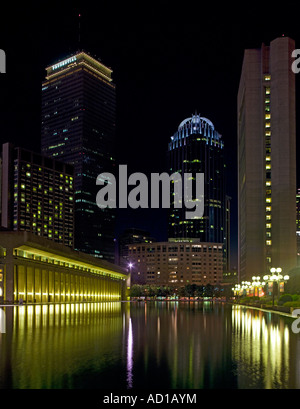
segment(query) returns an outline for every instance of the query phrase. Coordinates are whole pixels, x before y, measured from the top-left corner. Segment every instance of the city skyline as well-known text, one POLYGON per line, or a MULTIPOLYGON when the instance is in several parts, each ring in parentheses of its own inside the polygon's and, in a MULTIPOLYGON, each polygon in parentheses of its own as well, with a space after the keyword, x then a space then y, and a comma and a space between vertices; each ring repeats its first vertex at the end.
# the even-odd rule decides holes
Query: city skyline
MULTIPOLYGON (((92 4, 78 0, 74 2, 5 4, 0 13, 0 197, 0 390, 9 397, 13 390, 47 391, 47 403, 58 403, 57 394, 68 390, 67 402, 82 405, 95 400, 95 404, 202 403, 204 390, 300 389, 300 170, 297 137, 300 114, 300 30, 297 1, 236 3, 150 1, 115 2, 106 0, 92 4)), ((13 393, 13 402, 18 403, 18 396, 13 393)))
MULTIPOLYGON (((237 231, 236 122, 236 98, 244 48, 259 48, 263 42, 268 42, 283 34, 295 38, 297 48, 298 35, 294 13, 288 7, 280 13, 275 9, 269 9, 261 5, 261 15, 255 14, 255 8, 250 13, 250 19, 243 20, 241 15, 231 15, 229 10, 223 16, 220 8, 215 13, 206 9, 207 22, 200 25, 183 17, 190 15, 188 10, 182 10, 181 31, 177 31, 177 20, 171 16, 179 16, 179 11, 173 7, 169 16, 163 4, 158 14, 155 8, 144 13, 142 8, 136 7, 137 16, 144 16, 143 20, 132 16, 128 10, 126 21, 122 19, 122 7, 113 14, 95 14, 87 7, 61 8, 60 13, 50 10, 45 14, 40 10, 40 19, 33 19, 26 10, 24 17, 16 20, 19 25, 17 31, 14 24, 8 27, 4 24, 2 28, 6 35, 1 46, 7 53, 7 74, 0 79, 4 97, 1 103, 1 120, 3 125, 2 144, 9 140, 21 146, 25 142, 21 130, 27 129, 26 145, 35 150, 40 137, 40 84, 45 74, 44 67, 70 55, 79 48, 85 48, 114 70, 114 81, 117 85, 117 153, 120 163, 126 161, 133 171, 162 171, 169 139, 182 118, 191 116, 196 110, 203 116, 210 118, 223 137, 230 182, 227 194, 232 197, 231 208, 232 266, 236 266, 237 231), (81 29, 80 42, 78 36, 78 16, 81 12, 81 29), (26 23, 28 29, 22 39, 19 35, 26 23), (26 41, 31 45, 27 51, 20 46, 26 41), (147 156, 137 154, 147 147, 147 156), (250 20, 255 16, 255 31, 250 20), (97 18, 101 20, 102 25, 96 25, 97 18), (33 34, 39 31, 43 34, 38 37, 33 34), (26 64, 18 65, 23 60, 26 64), (269 16, 266 23, 265 15, 269 16)), ((148 229, 159 241, 166 238, 167 222, 163 228, 165 213, 154 210, 145 221, 146 210, 118 211, 119 233, 128 227, 138 227, 148 229)), ((110 8, 106 3, 104 11, 110 8)))

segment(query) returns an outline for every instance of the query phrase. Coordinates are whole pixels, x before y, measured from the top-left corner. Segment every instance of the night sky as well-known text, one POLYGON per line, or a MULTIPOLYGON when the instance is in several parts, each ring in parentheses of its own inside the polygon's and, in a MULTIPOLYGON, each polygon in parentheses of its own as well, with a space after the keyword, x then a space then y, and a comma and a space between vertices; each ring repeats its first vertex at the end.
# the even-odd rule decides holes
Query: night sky
MULTIPOLYGON (((8 141, 39 152, 40 146, 41 84, 45 76, 45 67, 81 49, 88 51, 113 69, 113 79, 117 86, 117 158, 121 164, 128 164, 129 172, 160 172, 165 170, 167 146, 171 136, 177 129, 181 121, 197 112, 211 120, 224 139, 227 168, 227 192, 232 198, 232 267, 236 267, 237 215, 237 185, 236 168, 237 110, 236 101, 244 48, 257 48, 283 34, 292 37, 300 49, 300 26, 296 1, 274 2, 222 2, 221 7, 217 2, 187 1, 182 2, 160 1, 115 2, 111 1, 99 1, 68 4, 62 1, 57 7, 53 2, 42 3, 31 2, 21 5, 1 6, 0 25, 0 46, 7 54, 7 73, 0 76, 0 144, 8 141), (78 16, 80 12, 81 31, 79 40, 78 16)), ((121 210, 118 218, 117 233, 128 227, 137 227, 146 229, 159 240, 167 240, 166 215, 163 211, 139 210, 131 211, 121 210)), ((300 74, 296 78, 298 91, 300 74)), ((300 110, 297 103, 297 118, 300 110)))

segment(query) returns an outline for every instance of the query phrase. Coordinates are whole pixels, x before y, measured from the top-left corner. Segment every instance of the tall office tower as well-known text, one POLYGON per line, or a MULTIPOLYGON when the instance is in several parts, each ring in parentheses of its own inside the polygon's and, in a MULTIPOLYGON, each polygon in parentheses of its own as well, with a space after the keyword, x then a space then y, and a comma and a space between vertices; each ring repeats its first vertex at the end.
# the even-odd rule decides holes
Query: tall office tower
POLYGON ((119 240, 118 247, 118 264, 122 267, 127 269, 129 261, 128 254, 128 245, 140 243, 151 243, 156 242, 155 238, 151 237, 149 232, 141 229, 133 228, 129 228, 124 231, 120 236, 118 242, 119 240))
POLYGON ((295 46, 294 41, 287 37, 281 37, 272 41, 269 46, 262 45, 260 49, 249 49, 245 50, 238 94, 238 222, 239 236, 238 241, 239 271, 240 279, 249 279, 253 276, 262 276, 270 272, 271 267, 281 267, 286 275, 296 264, 296 208, 295 204, 296 188, 295 101, 295 76, 291 69, 292 61, 291 56, 295 46))
POLYGON ((112 172, 115 161, 114 149, 116 105, 115 86, 112 81, 112 70, 85 52, 78 52, 70 57, 46 68, 47 72, 46 79, 42 85, 42 153, 46 155, 74 165, 75 205, 75 249, 109 261, 114 261, 114 229, 115 213, 113 209, 99 209, 96 204, 96 196, 97 192, 96 179, 101 172, 112 172))
POLYGON ((7 230, 22 231, 27 231, 69 247, 73 248, 74 222, 74 190, 73 179, 74 171, 72 166, 64 163, 18 147, 15 147, 11 144, 7 143, 2 146, 2 203, 1 226, 7 230))
POLYGON ((225 184, 224 145, 220 134, 216 131, 212 122, 208 119, 196 114, 189 118, 185 119, 179 126, 178 131, 172 136, 168 148, 168 152, 169 168, 172 173, 179 172, 183 175, 185 173, 192 173, 194 178, 196 173, 204 173, 204 214, 202 218, 186 219, 185 214, 186 208, 178 209, 172 207, 169 216, 169 238, 175 238, 179 239, 190 238, 198 238, 201 242, 224 243, 225 235, 225 184))

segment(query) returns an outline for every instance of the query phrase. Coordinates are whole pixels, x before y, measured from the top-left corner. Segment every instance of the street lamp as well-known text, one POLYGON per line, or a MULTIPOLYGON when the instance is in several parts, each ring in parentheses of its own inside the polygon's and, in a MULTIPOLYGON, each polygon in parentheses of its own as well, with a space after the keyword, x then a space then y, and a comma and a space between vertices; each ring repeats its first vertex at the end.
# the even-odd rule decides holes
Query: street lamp
POLYGON ((264 286, 265 284, 265 283, 263 280, 261 283, 260 278, 259 276, 253 276, 252 279, 252 283, 251 287, 253 287, 253 296, 254 298, 256 291, 256 287, 257 289, 257 296, 259 296, 259 288, 264 286))
POLYGON ((133 263, 129 262, 128 267, 129 267, 130 275, 131 277, 132 266, 133 268, 133 263))
POLYGON ((247 291, 250 287, 251 283, 247 281, 242 281, 241 284, 242 284, 241 289, 243 290, 243 294, 246 295, 247 295, 247 291))
POLYGON ((284 276, 280 273, 282 272, 282 268, 276 268, 272 267, 270 270, 271 275, 265 275, 264 278, 265 281, 272 282, 272 304, 274 307, 274 298, 275 290, 274 292, 275 282, 277 285, 277 291, 278 293, 279 284, 280 282, 284 283, 288 281, 289 280, 289 276, 288 275, 284 275, 284 276))
POLYGON ((235 284, 235 286, 236 287, 232 288, 232 292, 233 290, 235 297, 237 294, 237 298, 238 298, 240 290, 241 290, 241 288, 240 284, 235 284))

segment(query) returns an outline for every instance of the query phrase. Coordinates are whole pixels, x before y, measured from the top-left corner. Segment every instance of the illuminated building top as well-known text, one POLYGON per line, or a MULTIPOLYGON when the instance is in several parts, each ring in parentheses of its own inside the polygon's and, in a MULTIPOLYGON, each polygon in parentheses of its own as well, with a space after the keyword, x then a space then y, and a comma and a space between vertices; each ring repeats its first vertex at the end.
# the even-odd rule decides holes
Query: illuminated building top
POLYGON ((111 76, 112 74, 112 70, 106 66, 96 59, 92 57, 88 54, 82 51, 72 56, 65 59, 47 67, 46 70, 47 72, 46 79, 49 80, 61 74, 63 74, 72 69, 79 67, 84 67, 92 71, 110 83, 112 80, 111 76))
POLYGON ((221 135, 216 131, 214 126, 212 122, 208 119, 197 114, 196 114, 191 117, 187 118, 179 124, 178 130, 171 138, 171 142, 169 145, 169 150, 177 146, 178 142, 181 143, 184 138, 188 137, 192 134, 197 134, 201 135, 206 139, 206 143, 212 145, 217 145, 223 148, 223 142, 221 139, 221 135))

